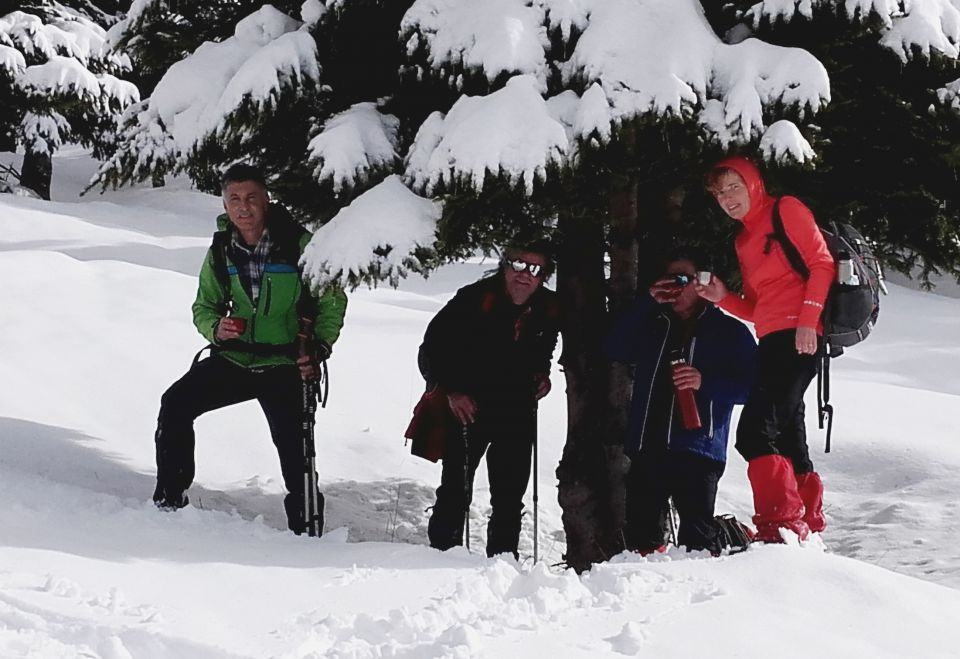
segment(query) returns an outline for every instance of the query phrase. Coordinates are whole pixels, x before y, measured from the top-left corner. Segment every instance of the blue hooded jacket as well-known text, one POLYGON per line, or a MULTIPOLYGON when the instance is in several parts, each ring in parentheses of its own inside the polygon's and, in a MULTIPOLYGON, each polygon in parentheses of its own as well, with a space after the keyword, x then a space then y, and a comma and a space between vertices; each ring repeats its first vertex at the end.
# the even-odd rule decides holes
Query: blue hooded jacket
MULTIPOLYGON (((702 422, 700 430, 684 430, 677 415, 672 412, 667 441, 668 449, 692 452, 725 463, 733 405, 745 403, 755 377, 756 342, 744 324, 709 305, 697 319, 694 333, 687 351, 690 365, 698 369, 702 377, 701 388, 694 393, 702 422)), ((650 295, 642 295, 615 322, 606 340, 606 352, 611 359, 636 365, 632 403, 624 443, 626 452, 637 452, 643 446, 648 407, 656 374, 661 362, 671 359, 666 346, 673 317, 665 306, 659 305, 650 295)))

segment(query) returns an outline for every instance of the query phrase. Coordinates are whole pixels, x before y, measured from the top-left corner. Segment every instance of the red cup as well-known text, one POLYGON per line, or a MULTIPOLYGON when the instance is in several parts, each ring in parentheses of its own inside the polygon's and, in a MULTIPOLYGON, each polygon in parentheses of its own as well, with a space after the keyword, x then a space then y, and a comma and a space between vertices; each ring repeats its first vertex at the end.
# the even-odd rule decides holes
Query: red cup
POLYGON ((241 334, 245 332, 246 326, 246 319, 238 317, 230 317, 230 320, 233 326, 234 330, 241 334))

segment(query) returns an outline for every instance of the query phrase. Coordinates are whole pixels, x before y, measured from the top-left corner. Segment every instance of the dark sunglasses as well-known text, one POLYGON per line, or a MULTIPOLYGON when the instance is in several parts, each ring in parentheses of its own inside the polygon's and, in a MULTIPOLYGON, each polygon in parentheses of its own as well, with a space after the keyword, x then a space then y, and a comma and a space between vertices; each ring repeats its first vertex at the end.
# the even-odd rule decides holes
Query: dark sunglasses
POLYGON ((665 276, 668 278, 672 278, 674 285, 684 287, 693 281, 693 277, 689 275, 685 274, 669 274, 669 273, 665 276))
POLYGON ((513 271, 518 273, 529 272, 531 276, 538 277, 541 273, 544 267, 539 264, 530 263, 520 259, 514 259, 506 261, 513 271))

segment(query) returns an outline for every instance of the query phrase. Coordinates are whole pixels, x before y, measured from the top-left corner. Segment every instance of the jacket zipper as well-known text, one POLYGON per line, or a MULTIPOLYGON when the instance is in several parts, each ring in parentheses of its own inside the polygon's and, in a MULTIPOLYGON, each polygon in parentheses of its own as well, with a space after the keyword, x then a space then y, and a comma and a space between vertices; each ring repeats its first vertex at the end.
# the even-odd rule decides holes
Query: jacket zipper
POLYGON ((272 283, 272 279, 267 277, 264 282, 266 285, 265 297, 264 306, 264 310, 263 315, 265 316, 269 315, 269 313, 271 302, 272 283))
MULTIPOLYGON (((645 408, 644 417, 644 421, 641 430, 640 439, 638 445, 638 450, 642 448, 646 425, 649 414, 650 404, 655 383, 656 374, 659 368, 670 333, 671 322, 669 318, 662 315, 660 317, 666 321, 667 327, 656 363, 651 376, 650 385, 648 389, 648 396, 645 408)), ((672 426, 673 404, 673 400, 671 404, 670 421, 672 426)), ((667 444, 669 447, 670 435, 669 425, 668 430, 667 444)))
POLYGON ((709 403, 709 414, 710 420, 708 432, 708 438, 712 440, 713 439, 714 431, 713 406, 714 404, 712 398, 709 403))

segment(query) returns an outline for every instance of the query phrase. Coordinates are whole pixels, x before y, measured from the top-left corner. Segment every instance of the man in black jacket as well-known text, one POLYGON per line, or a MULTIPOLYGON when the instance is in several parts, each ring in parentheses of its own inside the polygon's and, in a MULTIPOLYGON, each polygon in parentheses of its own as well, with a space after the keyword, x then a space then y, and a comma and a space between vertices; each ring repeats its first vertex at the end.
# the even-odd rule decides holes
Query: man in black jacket
POLYGON ((508 552, 517 557, 523 498, 530 477, 532 450, 536 435, 537 401, 550 391, 549 370, 559 328, 559 309, 555 293, 542 286, 554 268, 544 242, 507 249, 497 272, 459 290, 429 324, 420 351, 420 365, 429 389, 439 386, 463 432, 446 437, 441 482, 427 531, 431 546, 443 550, 463 544, 464 517, 472 497, 473 475, 486 451, 492 511, 487 530, 487 556, 508 552))

